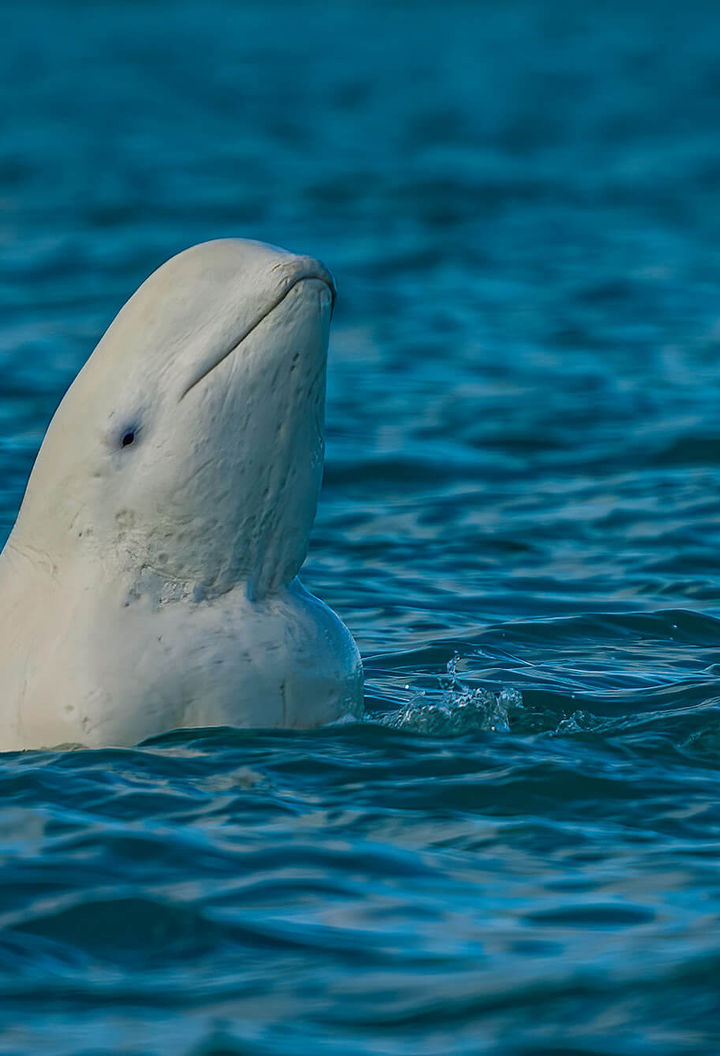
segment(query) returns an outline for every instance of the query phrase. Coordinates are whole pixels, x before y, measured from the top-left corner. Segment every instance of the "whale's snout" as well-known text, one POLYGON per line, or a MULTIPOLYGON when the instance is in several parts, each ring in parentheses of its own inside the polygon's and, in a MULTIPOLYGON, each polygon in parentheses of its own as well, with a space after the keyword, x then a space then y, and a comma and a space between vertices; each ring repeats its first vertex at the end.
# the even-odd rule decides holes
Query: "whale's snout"
POLYGON ((280 260, 273 266, 272 271, 281 273, 284 287, 284 295, 294 286, 300 282, 308 279, 317 280, 326 285, 330 292, 330 305, 331 315, 334 308, 337 294, 334 279, 328 268, 320 261, 309 256, 292 256, 287 260, 280 260))
MULTIPOLYGON (((328 318, 332 316, 336 297, 336 288, 332 274, 322 263, 313 257, 296 255, 254 242, 239 243, 242 253, 235 278, 243 289, 249 289, 249 293, 236 307, 237 316, 231 311, 221 340, 216 344, 212 343, 208 353, 201 356, 193 371, 189 383, 184 386, 179 398, 181 400, 242 345, 258 327, 271 317, 277 318, 277 311, 292 291, 301 286, 310 289, 313 285, 319 289, 321 309, 327 310, 328 318), (255 265, 252 282, 247 281, 247 270, 250 263, 255 265)), ((219 253, 226 251, 226 243, 207 244, 218 248, 219 253)))

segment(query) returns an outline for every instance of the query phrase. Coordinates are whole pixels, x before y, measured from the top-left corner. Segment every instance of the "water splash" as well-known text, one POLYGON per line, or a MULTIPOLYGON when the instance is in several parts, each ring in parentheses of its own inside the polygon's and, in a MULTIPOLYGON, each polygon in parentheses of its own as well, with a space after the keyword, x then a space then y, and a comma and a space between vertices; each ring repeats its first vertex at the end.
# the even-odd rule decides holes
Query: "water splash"
POLYGON ((591 733, 600 731, 606 722, 587 711, 579 709, 561 719, 554 730, 549 729, 550 736, 568 736, 576 734, 591 733))
MULTIPOLYGON (((509 733, 511 729, 511 715, 523 707, 522 697, 518 689, 506 688, 498 692, 480 687, 472 687, 462 680, 458 672, 461 657, 456 653, 447 664, 447 674, 439 678, 439 700, 434 692, 430 697, 427 690, 420 690, 396 712, 379 717, 381 723, 395 729, 435 735, 461 734, 474 731, 509 733)), ((377 717, 371 717, 371 721, 379 721, 377 717)))

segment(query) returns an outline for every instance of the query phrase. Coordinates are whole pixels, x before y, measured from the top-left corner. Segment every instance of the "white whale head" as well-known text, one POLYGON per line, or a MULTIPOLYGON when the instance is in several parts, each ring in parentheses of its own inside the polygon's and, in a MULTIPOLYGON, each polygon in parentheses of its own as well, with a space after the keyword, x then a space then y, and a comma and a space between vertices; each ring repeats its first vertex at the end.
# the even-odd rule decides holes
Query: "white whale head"
POLYGON ((290 582, 305 558, 322 475, 326 351, 334 291, 332 277, 319 262, 253 241, 229 239, 200 244, 175 256, 149 277, 118 314, 60 404, 37 456, 11 543, 46 556, 56 570, 65 562, 98 561, 110 576, 115 569, 139 576, 148 570, 212 595, 246 582, 250 597, 261 597, 290 582))

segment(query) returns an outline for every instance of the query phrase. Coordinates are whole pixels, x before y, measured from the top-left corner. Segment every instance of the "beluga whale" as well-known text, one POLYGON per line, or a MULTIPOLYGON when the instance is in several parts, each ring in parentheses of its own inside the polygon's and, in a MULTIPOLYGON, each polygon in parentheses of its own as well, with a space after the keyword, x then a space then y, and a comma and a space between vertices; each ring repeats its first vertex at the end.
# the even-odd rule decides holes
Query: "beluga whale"
POLYGON ((362 714, 362 664, 353 637, 335 613, 303 587, 297 575, 306 556, 321 483, 327 346, 335 289, 331 275, 319 261, 246 239, 223 239, 187 248, 155 271, 122 308, 62 399, 41 445, 15 525, 0 556, 0 750, 80 746, 128 746, 175 728, 220 726, 302 729, 362 714))

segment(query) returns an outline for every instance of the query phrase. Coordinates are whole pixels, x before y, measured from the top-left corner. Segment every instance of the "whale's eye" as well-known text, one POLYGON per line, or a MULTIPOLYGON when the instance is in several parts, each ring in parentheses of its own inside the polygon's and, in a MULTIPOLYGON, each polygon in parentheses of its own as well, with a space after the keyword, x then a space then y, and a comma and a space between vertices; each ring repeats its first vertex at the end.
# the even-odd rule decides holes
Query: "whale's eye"
POLYGON ((121 441, 121 445, 123 448, 128 446, 134 443, 135 439, 135 430, 127 430, 123 435, 121 441))

